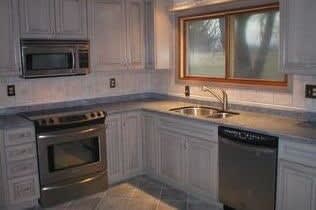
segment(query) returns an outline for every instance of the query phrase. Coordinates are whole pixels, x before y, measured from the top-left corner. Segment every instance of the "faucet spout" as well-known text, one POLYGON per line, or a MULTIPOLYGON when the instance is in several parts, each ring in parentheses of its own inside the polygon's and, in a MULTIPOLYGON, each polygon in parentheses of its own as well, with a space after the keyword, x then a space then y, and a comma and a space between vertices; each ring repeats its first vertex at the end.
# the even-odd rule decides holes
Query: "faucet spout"
POLYGON ((228 109, 228 96, 225 90, 220 88, 216 88, 212 87, 202 86, 202 91, 207 92, 214 96, 222 105, 222 111, 227 111, 228 109), (222 96, 221 97, 218 93, 219 90, 222 94, 222 96))

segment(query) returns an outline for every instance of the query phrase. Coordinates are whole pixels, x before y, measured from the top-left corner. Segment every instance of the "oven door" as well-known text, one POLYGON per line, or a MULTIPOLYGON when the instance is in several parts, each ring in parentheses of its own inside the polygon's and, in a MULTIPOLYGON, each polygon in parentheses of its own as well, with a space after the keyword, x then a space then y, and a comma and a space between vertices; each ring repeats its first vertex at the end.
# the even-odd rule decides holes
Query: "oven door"
POLYGON ((76 65, 77 55, 75 47, 71 46, 27 46, 22 48, 22 63, 23 77, 27 78, 40 77, 46 77, 55 76, 70 75, 75 74, 77 69, 76 65))
POLYGON ((102 123, 101 125, 87 126, 67 129, 51 132, 46 132, 37 135, 37 139, 38 155, 40 176, 41 186, 49 186, 47 185, 61 181, 76 179, 79 177, 104 171, 106 171, 106 146, 105 127, 102 123))

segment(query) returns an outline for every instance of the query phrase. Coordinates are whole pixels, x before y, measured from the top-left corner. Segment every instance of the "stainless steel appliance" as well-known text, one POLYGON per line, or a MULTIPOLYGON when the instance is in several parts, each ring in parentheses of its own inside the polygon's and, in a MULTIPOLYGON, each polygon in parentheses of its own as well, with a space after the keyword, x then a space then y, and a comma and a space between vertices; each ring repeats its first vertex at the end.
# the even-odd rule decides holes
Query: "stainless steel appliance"
POLYGON ((44 207, 50 206, 89 194, 102 191, 107 188, 106 144, 105 129, 105 119, 106 113, 99 111, 91 111, 87 112, 55 113, 43 116, 30 113, 25 116, 35 122, 37 141, 38 160, 40 179, 40 204, 44 207))
POLYGON ((81 41, 59 40, 21 40, 21 51, 22 69, 21 76, 25 78, 48 77, 58 76, 62 76, 83 75, 89 73, 89 42, 80 40, 81 41))
POLYGON ((276 187, 278 138, 276 137, 243 130, 225 127, 220 126, 218 131, 219 135, 219 196, 220 200, 224 205, 224 209, 260 210, 274 210, 275 208, 276 187))

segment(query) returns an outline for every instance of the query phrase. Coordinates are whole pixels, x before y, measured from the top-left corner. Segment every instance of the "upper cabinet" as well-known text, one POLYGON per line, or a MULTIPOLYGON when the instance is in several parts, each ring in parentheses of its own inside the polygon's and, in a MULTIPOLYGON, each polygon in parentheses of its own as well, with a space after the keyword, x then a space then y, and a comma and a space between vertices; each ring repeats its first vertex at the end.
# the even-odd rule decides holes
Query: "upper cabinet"
POLYGON ((145 61, 144 60, 144 51, 145 47, 144 38, 144 4, 143 0, 127 0, 126 3, 127 28, 127 43, 128 65, 130 69, 143 69, 145 61))
POLYGON ((316 75, 316 52, 315 54, 316 43, 314 39, 316 31, 315 13, 316 7, 316 1, 312 0, 280 0, 281 20, 281 51, 282 55, 281 56, 282 68, 285 73, 293 73, 311 75, 316 75))
POLYGON ((56 0, 55 2, 56 26, 56 33, 62 36, 77 37, 87 37, 87 5, 86 0, 56 0))
POLYGON ((17 68, 16 69, 15 55, 14 57, 16 48, 14 47, 16 42, 17 42, 17 38, 15 35, 13 25, 17 25, 13 23, 13 18, 11 15, 11 9, 13 2, 14 1, 8 0, 1 0, 0 3, 0 21, 1 25, 0 38, 0 44, 1 48, 0 55, 0 76, 14 73, 17 68))
POLYGON ((19 0, 18 3, 19 10, 20 28, 20 34, 22 38, 42 38, 73 39, 87 39, 87 0, 19 0))
POLYGON ((116 0, 94 0, 91 13, 92 14, 91 23, 92 28, 91 32, 92 48, 92 64, 96 70, 102 71, 132 69, 144 69, 145 58, 144 53, 145 44, 144 39, 144 3, 140 0, 128 0, 124 1, 116 0))
POLYGON ((151 69, 170 69, 170 58, 171 38, 170 33, 171 35, 171 21, 169 13, 169 9, 171 5, 171 0, 149 0, 145 1, 145 5, 146 11, 145 9, 146 19, 145 25, 146 35, 146 66, 151 69))

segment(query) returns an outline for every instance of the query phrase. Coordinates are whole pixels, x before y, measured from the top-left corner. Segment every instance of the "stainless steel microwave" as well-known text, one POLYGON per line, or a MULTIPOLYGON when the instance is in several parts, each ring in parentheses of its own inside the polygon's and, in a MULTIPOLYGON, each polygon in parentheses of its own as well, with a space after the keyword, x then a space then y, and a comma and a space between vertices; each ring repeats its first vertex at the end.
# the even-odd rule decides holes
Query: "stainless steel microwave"
POLYGON ((22 67, 21 76, 24 78, 50 77, 63 76, 84 75, 89 73, 89 41, 85 41, 81 40, 80 41, 66 40, 21 40, 21 53, 22 67))

